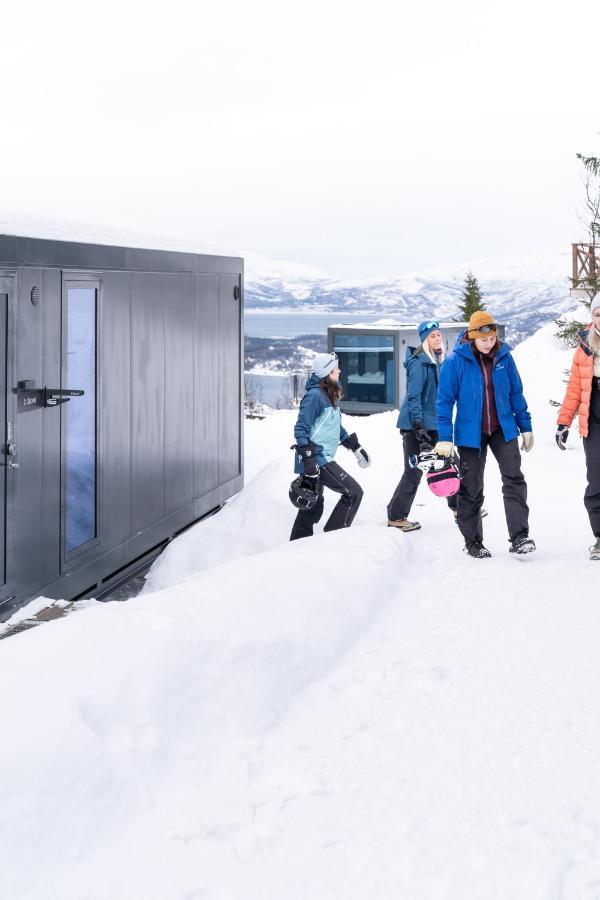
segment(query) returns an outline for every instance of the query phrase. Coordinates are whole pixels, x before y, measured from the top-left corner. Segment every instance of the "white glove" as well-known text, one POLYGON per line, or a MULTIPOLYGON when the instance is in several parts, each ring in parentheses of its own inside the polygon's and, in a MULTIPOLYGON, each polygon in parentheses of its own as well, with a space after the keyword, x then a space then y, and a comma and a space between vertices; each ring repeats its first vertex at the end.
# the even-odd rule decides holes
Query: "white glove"
POLYGON ((354 451, 353 451, 358 463, 361 468, 365 468, 371 465, 371 459, 369 455, 361 445, 354 451))
POLYGON ((534 442, 534 436, 532 432, 523 432, 522 437, 521 450, 528 452, 533 448, 534 442))
POLYGON ((449 458, 453 451, 453 442, 439 441, 434 448, 434 452, 439 456, 449 458))

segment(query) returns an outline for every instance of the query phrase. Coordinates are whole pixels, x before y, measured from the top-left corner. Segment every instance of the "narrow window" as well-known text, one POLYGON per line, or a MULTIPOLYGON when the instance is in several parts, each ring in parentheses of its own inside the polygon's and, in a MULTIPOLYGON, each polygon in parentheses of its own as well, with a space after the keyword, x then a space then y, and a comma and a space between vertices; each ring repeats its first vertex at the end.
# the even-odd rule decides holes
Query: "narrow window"
POLYGON ((84 389, 83 397, 74 397, 65 404, 66 420, 66 495, 65 548, 68 553, 93 540, 97 535, 96 516, 96 321, 97 287, 68 287, 67 293, 65 389, 84 389))

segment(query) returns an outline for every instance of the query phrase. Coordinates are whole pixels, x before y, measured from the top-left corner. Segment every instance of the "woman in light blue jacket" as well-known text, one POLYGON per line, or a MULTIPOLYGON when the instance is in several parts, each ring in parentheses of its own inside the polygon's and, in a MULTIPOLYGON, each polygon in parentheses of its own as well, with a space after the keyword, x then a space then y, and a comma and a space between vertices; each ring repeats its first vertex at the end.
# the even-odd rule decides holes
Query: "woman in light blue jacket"
POLYGON ((299 509, 291 533, 290 540, 311 536, 315 525, 321 518, 324 506, 323 487, 328 487, 341 496, 324 527, 324 531, 331 531, 351 525, 361 503, 363 492, 359 484, 340 466, 333 461, 339 444, 355 453, 359 466, 365 467, 370 464, 369 456, 359 443, 355 433, 349 435, 342 425, 339 404, 342 394, 339 378, 340 374, 336 353, 323 353, 316 356, 313 362, 313 371, 306 384, 306 392, 301 402, 294 432, 296 443, 295 471, 306 479, 311 480, 318 493, 318 500, 311 509, 299 509))

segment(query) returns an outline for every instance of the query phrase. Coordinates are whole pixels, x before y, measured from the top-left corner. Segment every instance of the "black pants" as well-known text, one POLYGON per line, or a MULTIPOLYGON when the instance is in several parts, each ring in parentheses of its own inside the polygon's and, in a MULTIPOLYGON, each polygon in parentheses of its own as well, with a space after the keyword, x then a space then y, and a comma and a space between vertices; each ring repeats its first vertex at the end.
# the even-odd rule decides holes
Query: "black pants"
POLYGON ((600 422, 589 421, 588 437, 583 439, 587 470, 587 485, 584 495, 584 502, 589 518, 593 534, 596 538, 600 537, 600 422))
MULTIPOLYGON (((404 458, 404 472, 387 507, 388 519, 392 520, 407 519, 413 503, 423 474, 419 468, 411 468, 408 461, 411 455, 418 455, 421 449, 413 431, 402 431, 404 458)), ((451 509, 456 509, 457 497, 454 495, 446 499, 451 509)), ((438 431, 429 429, 433 444, 438 442, 438 431)))
POLYGON ((320 493, 316 505, 310 510, 299 510, 291 532, 290 541, 313 535, 313 527, 322 517, 324 506, 323 487, 325 486, 342 495, 333 510, 324 528, 326 532, 348 527, 352 524, 363 497, 363 491, 359 484, 340 466, 333 461, 320 468, 320 493))
POLYGON ((506 519, 510 540, 521 534, 528 535, 528 525, 527 486, 521 470, 521 460, 517 437, 509 442, 504 439, 501 429, 499 428, 491 435, 481 434, 481 450, 468 447, 459 447, 461 478, 461 485, 458 495, 458 524, 467 544, 483 540, 481 517, 480 513, 483 500, 484 474, 488 445, 498 463, 502 481, 502 489, 506 519))

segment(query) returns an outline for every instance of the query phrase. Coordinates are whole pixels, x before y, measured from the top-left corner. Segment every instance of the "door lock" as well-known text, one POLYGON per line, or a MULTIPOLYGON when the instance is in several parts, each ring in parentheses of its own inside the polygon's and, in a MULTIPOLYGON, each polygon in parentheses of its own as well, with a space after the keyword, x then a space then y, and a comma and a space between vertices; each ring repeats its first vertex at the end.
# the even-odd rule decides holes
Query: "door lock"
POLYGON ((15 442, 9 441, 6 445, 6 455, 11 456, 15 456, 17 453, 17 446, 15 442))

